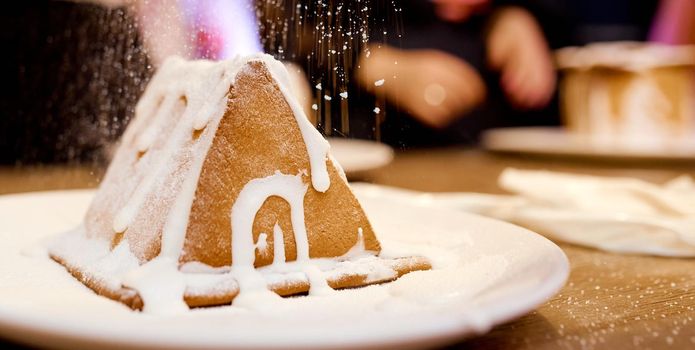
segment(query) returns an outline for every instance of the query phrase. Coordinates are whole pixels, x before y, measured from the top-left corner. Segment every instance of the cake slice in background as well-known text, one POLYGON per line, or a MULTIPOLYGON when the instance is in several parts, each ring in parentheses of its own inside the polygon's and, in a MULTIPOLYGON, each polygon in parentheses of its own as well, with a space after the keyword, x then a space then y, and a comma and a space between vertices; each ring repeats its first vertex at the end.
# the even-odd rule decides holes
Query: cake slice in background
POLYGON ((597 141, 622 146, 651 148, 695 136, 695 46, 675 46, 630 42, 595 43, 584 47, 572 47, 559 50, 557 56, 559 68, 563 70, 564 76, 560 86, 562 117, 569 130, 576 134, 593 138, 597 141))

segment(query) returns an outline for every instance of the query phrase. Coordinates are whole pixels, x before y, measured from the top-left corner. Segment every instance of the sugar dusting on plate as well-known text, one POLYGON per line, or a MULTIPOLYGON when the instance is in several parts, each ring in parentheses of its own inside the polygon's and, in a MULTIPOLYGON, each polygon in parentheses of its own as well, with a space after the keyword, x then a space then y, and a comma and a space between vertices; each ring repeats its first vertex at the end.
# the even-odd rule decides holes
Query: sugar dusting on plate
MULTIPOLYGON (((68 274, 61 266, 42 255, 22 255, 20 251, 35 244, 49 233, 67 229, 80 223, 82 211, 90 199, 89 193, 65 193, 61 198, 11 200, 12 205, 25 208, 23 218, 8 219, 0 235, 8 244, 0 248, 0 323, 7 311, 36 318, 35 328, 41 326, 41 320, 63 320, 59 326, 86 337, 98 335, 124 342, 135 342, 148 339, 165 344, 225 344, 229 346, 334 346, 338 344, 368 344, 375 342, 403 342, 430 334, 442 334, 455 331, 459 334, 484 331, 500 320, 527 311, 546 299, 560 287, 566 276, 566 262, 559 249, 544 239, 513 226, 451 211, 417 207, 356 192, 384 246, 383 254, 392 256, 416 254, 431 258, 434 270, 411 273, 394 282, 316 295, 279 298, 270 305, 248 308, 229 306, 199 309, 173 316, 156 316, 135 312, 118 303, 96 295, 68 274), (34 212, 49 211, 58 204, 74 208, 73 213, 58 220, 29 220, 28 207, 34 212), (520 278, 532 284, 522 283, 515 289, 507 286, 520 278)), ((0 201, 0 209, 9 206, 10 201, 0 201)))

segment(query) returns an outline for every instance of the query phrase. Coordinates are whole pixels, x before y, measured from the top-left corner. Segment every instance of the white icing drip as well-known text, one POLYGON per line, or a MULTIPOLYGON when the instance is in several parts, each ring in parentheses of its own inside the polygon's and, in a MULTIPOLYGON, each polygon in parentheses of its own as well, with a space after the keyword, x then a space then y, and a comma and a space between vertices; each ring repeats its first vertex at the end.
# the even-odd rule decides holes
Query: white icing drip
POLYGON ((286 200, 290 205, 292 226, 295 238, 297 254, 297 261, 305 261, 309 259, 309 247, 304 218, 304 197, 307 187, 302 180, 301 175, 287 175, 276 172, 276 174, 260 179, 255 179, 246 184, 239 194, 231 210, 232 246, 233 269, 247 267, 253 268, 255 259, 253 244, 252 227, 256 214, 268 197, 277 196, 286 200))
POLYGON ((130 123, 122 139, 123 143, 128 144, 134 142, 137 144, 137 139, 140 135, 141 130, 148 128, 151 123, 155 122, 154 114, 159 107, 163 104, 164 94, 160 86, 168 86, 172 85, 164 82, 164 80, 168 80, 168 76, 175 73, 179 62, 175 62, 182 59, 175 57, 170 57, 171 63, 167 65, 163 65, 158 72, 150 81, 147 89, 135 107, 135 117, 130 123))
MULTIPOLYGON (((292 223, 297 247, 297 261, 305 261, 309 259, 307 234, 304 225, 304 212, 303 201, 307 188, 302 179, 301 175, 284 175, 279 173, 267 177, 249 181, 240 192, 230 212, 232 232, 232 264, 230 272, 239 285, 239 293, 234 300, 234 305, 254 309, 260 306, 271 304, 280 297, 268 289, 268 285, 262 274, 254 268, 255 258, 255 245, 253 241, 252 227, 256 214, 268 197, 278 196, 286 200, 290 205, 292 223)), ((274 231, 274 238, 283 235, 276 223, 274 231)))
POLYGON ((306 276, 309 282, 310 287, 309 291, 309 295, 314 296, 322 296, 329 295, 335 291, 329 286, 325 275, 318 266, 309 264, 305 264, 302 269, 306 276))
POLYGON ((267 253, 268 246, 267 241, 267 234, 265 233, 260 233, 257 241, 255 246, 257 251, 262 255, 266 255, 267 253))
MULTIPOLYGON (((203 110, 202 113, 198 114, 195 119, 193 125, 194 130, 201 130, 206 127, 212 118, 221 114, 226 109, 227 103, 227 94, 231 86, 234 82, 235 76, 224 70, 225 67, 220 67, 220 80, 212 90, 212 96, 224 96, 215 104, 211 104, 207 106, 207 110, 203 110)), ((238 71, 238 68, 234 69, 238 71)))
POLYGON ((232 275, 238 283, 240 292, 233 300, 234 307, 240 307, 253 310, 273 312, 274 306, 283 299, 277 294, 268 289, 266 279, 255 270, 246 268, 247 269, 237 269, 233 270, 232 275))
MULTIPOLYGON (((257 303, 259 298, 266 298, 268 286, 260 271, 254 268, 255 256, 253 248, 253 240, 252 229, 255 216, 267 199, 272 196, 278 196, 286 200, 290 205, 291 218, 295 241, 297 258, 295 264, 299 265, 309 281, 311 295, 324 295, 332 290, 328 284, 325 277, 319 268, 310 262, 308 237, 305 226, 303 201, 308 186, 302 181, 302 175, 287 175, 276 172, 276 174, 260 179, 252 180, 244 186, 233 206, 231 211, 232 233, 232 273, 236 278, 240 288, 241 303, 245 304, 249 300, 257 303), (253 295, 247 299, 244 295, 249 293, 253 295)), ((273 268, 282 269, 286 267, 284 252, 284 240, 280 226, 276 223, 274 230, 275 254, 273 268)), ((235 306, 238 304, 235 298, 235 306)))
POLYGON ((330 186, 330 181, 326 162, 329 152, 330 146, 327 140, 321 136, 314 126, 306 116, 302 107, 291 93, 289 80, 289 76, 285 67, 281 62, 271 58, 263 60, 275 79, 288 104, 293 112, 295 117, 304 141, 310 161, 312 186, 319 192, 325 192, 330 186))
POLYGON ((272 266, 278 266, 282 265, 286 263, 285 249, 284 240, 284 234, 277 222, 274 227, 273 241, 274 247, 274 254, 272 266))
POLYGON ((163 118, 167 118, 169 117, 178 98, 175 94, 168 94, 164 99, 161 105, 152 118, 152 122, 138 135, 136 140, 138 152, 146 152, 154 143, 158 135, 161 131, 161 127, 163 123, 163 118))
POLYGON ((126 274, 123 279, 123 285, 137 290, 144 304, 143 311, 156 314, 173 314, 188 310, 188 307, 183 299, 186 287, 186 282, 184 276, 178 269, 177 261, 167 257, 158 257, 139 267, 126 274))
MULTIPOLYGON (((127 205, 120 210, 115 216, 113 222, 113 228, 114 232, 119 233, 126 231, 128 227, 134 218, 139 208, 139 206, 142 202, 142 200, 138 200, 139 197, 143 197, 146 195, 145 191, 140 190, 143 186, 138 186, 135 193, 131 199, 133 204, 127 205), (135 203, 139 204, 136 206, 135 203)), ((144 179, 148 181, 148 178, 144 179)))
POLYGON ((366 249, 364 239, 363 230, 360 226, 358 229, 358 238, 356 244, 342 256, 341 255, 341 260, 348 260, 363 257, 367 255, 373 255, 373 253, 369 253, 366 249))

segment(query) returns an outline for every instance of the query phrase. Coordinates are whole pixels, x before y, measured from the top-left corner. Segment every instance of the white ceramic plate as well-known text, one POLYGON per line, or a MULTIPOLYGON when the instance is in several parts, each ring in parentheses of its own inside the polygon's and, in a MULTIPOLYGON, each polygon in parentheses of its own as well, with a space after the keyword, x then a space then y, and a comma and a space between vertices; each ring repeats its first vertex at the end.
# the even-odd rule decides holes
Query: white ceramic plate
POLYGON ((78 349, 94 348, 109 349, 136 348, 198 349, 280 348, 409 348, 440 345, 487 331, 493 326, 527 313, 553 296, 565 283, 569 270, 566 256, 557 246, 539 235, 511 224, 453 211, 413 205, 396 196, 358 189, 357 193, 378 233, 385 251, 392 249, 436 256, 434 270, 411 273, 392 283, 336 292, 329 296, 287 298, 282 309, 259 313, 235 307, 223 307, 194 310, 177 316, 153 316, 131 311, 120 304, 96 295, 66 273, 62 267, 49 260, 35 242, 79 223, 93 193, 89 191, 44 192, 0 197, 0 310, 0 336, 36 346, 78 349))
POLYGON ((695 160, 695 139, 687 140, 664 140, 664 142, 638 145, 631 145, 608 141, 601 142, 595 139, 573 135, 559 127, 517 127, 515 128, 504 128, 488 130, 483 134, 482 141, 484 147, 489 150, 504 152, 512 152, 551 155, 563 155, 600 158, 618 158, 636 160, 651 160, 655 159, 670 160, 695 160))
POLYGON ((378 168, 386 165, 390 163, 394 156, 394 152, 392 148, 385 144, 372 141, 354 139, 336 138, 327 138, 331 146, 331 153, 335 159, 339 162, 348 175, 378 168))

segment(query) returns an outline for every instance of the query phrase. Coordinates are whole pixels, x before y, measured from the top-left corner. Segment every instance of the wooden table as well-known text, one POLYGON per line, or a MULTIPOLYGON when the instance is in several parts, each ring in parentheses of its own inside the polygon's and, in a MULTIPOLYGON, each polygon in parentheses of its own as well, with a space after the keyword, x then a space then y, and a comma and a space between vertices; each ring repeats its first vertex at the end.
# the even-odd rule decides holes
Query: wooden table
MULTIPOLYGON (((533 312, 517 320, 497 327, 487 334, 452 346, 452 348, 481 349, 505 348, 510 349, 615 349, 626 348, 651 349, 678 349, 695 348, 695 260, 618 255, 566 244, 560 244, 569 258, 572 270, 568 283, 559 294, 533 312)), ((472 150, 449 149, 400 152, 388 167, 362 174, 361 179, 377 183, 426 191, 470 191, 496 193, 502 192, 496 185, 496 177, 505 167, 516 167, 524 169, 543 169, 609 176, 631 176, 655 182, 663 182, 685 173, 695 176, 695 163, 632 163, 609 161, 566 160, 508 155, 494 155, 472 150)), ((103 169, 96 167, 54 167, 0 168, 0 193, 5 193, 62 188, 95 187, 103 169)))

